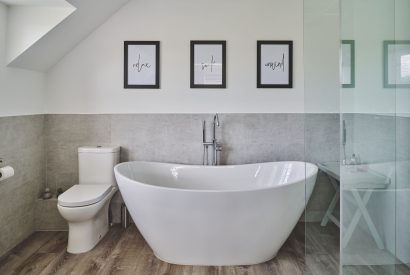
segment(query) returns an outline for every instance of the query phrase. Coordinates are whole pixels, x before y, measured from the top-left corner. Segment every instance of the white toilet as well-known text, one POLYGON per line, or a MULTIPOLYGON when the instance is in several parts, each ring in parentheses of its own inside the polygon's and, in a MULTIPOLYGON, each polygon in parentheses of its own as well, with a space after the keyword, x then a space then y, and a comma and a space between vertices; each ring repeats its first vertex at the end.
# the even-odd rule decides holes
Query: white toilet
POLYGON ((109 228, 109 223, 108 219, 109 213, 109 205, 112 197, 118 189, 113 170, 114 166, 119 163, 120 147, 116 146, 109 147, 96 146, 92 147, 81 147, 78 149, 79 171, 79 184, 73 186, 58 197, 58 209, 63 218, 67 220, 69 227, 68 245, 67 250, 70 253, 83 253, 92 249, 107 232, 109 228))

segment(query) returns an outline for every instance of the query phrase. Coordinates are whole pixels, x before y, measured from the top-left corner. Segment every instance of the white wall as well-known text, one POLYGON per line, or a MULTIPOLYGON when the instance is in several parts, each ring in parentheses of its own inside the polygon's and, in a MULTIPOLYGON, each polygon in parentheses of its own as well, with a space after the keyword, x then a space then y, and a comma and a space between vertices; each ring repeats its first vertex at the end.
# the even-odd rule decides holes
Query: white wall
POLYGON ((61 60, 47 74, 46 113, 187 113, 220 112, 268 112, 304 112, 303 48, 303 0, 261 0, 256 2, 247 0, 210 0, 206 1, 194 0, 136 0, 129 3, 61 60), (123 90, 123 40, 161 40, 161 90, 123 90), (227 89, 207 90, 189 88, 189 41, 196 40, 216 39, 227 40, 227 89), (294 40, 294 89, 256 89, 256 43, 257 39, 294 40))
POLYGON ((10 6, 8 14, 7 43, 7 60, 9 63, 54 27, 75 10, 72 6, 67 3, 66 6, 59 6, 55 7, 45 6, 10 6))
POLYGON ((339 96, 340 92, 339 75, 340 22, 340 15, 339 0, 304 0, 304 7, 304 74, 305 80, 304 84, 305 92, 305 113, 338 113, 340 109, 339 96))
POLYGON ((26 115, 29 114, 39 114, 44 113, 44 75, 40 73, 25 70, 8 68, 6 66, 6 35, 7 25, 8 7, 0 2, 0 116, 26 115))

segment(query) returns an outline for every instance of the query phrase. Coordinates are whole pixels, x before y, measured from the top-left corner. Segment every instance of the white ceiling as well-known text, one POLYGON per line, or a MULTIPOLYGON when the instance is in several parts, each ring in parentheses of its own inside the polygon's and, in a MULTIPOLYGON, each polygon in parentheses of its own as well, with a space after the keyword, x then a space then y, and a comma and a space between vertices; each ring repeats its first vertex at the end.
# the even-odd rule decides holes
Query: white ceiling
MULTIPOLYGON (((9 66, 38 71, 46 71, 56 63, 86 37, 99 26, 130 0, 68 0, 69 4, 77 8, 74 12, 46 34, 38 40, 30 47, 8 64, 9 66)), ((29 1, 36 2, 35 0, 15 0, 18 1, 29 1)))
POLYGON ((64 0, 0 0, 0 2, 5 4, 8 5, 22 5, 49 6, 65 6, 70 5, 64 0))

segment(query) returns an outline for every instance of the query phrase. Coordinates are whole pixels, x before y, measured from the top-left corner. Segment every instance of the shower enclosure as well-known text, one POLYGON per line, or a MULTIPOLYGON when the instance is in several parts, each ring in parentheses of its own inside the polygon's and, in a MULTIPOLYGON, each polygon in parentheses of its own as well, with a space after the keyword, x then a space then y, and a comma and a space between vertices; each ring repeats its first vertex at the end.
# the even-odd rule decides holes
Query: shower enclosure
POLYGON ((375 1, 353 0, 342 0, 340 7, 340 26, 342 42, 341 61, 341 81, 348 81, 348 74, 355 75, 353 85, 341 88, 340 96, 341 126, 345 125, 346 143, 341 145, 341 203, 342 209, 341 222, 341 273, 346 274, 356 273, 375 274, 409 274, 410 270, 406 265, 410 265, 410 237, 408 233, 410 226, 409 212, 410 208, 409 184, 410 132, 410 33, 408 28, 410 16, 410 2, 405 0, 379 0, 375 1), (354 49, 345 48, 345 41, 353 41, 354 49), (354 52, 353 63, 346 57, 354 52))
POLYGON ((321 169, 311 201, 306 207, 305 239, 306 270, 310 274, 410 274, 410 29, 410 0, 304 0, 305 105, 305 156, 307 161, 316 162, 321 169), (309 140, 312 131, 321 131, 322 140, 309 140))

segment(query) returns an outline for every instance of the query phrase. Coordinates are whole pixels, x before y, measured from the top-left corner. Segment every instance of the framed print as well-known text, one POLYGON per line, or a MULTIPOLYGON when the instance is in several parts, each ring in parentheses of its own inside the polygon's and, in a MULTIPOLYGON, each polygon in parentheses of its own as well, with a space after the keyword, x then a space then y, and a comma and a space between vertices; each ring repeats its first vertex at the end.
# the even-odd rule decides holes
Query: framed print
POLYGON ((257 88, 293 88, 293 41, 257 41, 257 88))
POLYGON ((410 41, 400 40, 402 41, 384 41, 383 50, 383 56, 384 86, 386 88, 410 88, 410 41))
POLYGON ((129 89, 159 89, 159 61, 160 41, 124 41, 124 88, 129 89))
POLYGON ((354 40, 342 40, 341 51, 341 79, 342 87, 345 88, 354 88, 355 86, 355 44, 354 40))
POLYGON ((226 41, 191 41, 190 48, 190 88, 226 88, 226 41))

